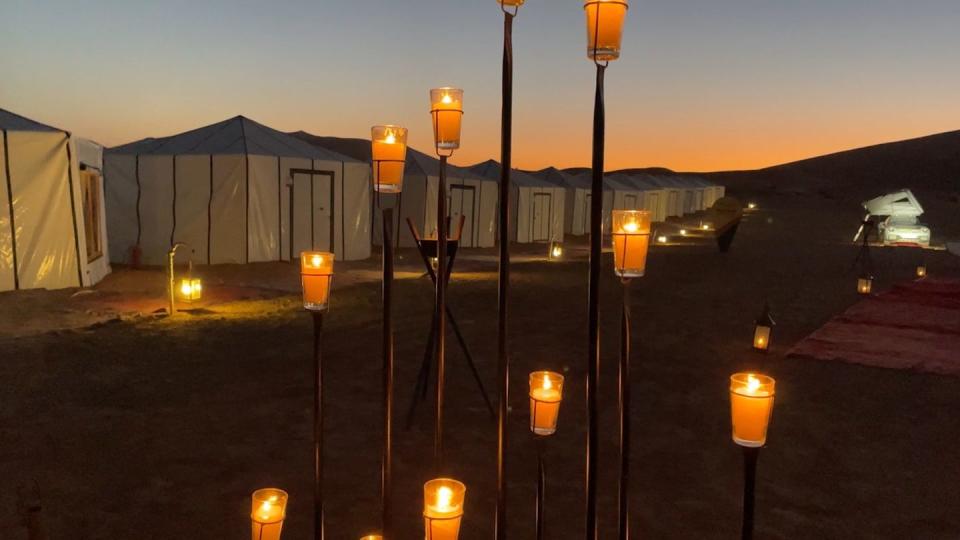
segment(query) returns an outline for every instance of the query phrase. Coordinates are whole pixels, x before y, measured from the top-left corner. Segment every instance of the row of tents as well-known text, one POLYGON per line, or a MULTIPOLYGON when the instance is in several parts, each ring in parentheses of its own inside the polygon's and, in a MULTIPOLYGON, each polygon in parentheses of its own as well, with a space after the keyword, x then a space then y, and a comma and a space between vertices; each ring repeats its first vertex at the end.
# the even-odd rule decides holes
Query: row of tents
MULTIPOLYGON (((58 288, 93 285, 110 272, 110 263, 161 265, 174 242, 185 242, 195 264, 245 263, 294 260, 302 250, 332 250, 341 261, 369 258, 372 245, 382 243, 379 206, 394 208, 393 230, 400 247, 414 246, 413 227, 422 237, 435 234, 439 160, 414 149, 408 149, 403 189, 399 194, 376 194, 371 184, 370 141, 281 132, 241 116, 172 136, 144 139, 108 149, 66 132, 0 109, 0 291, 30 288, 58 288)), ((562 241, 565 235, 585 235, 589 230, 590 170, 549 168, 539 171, 512 171, 510 241, 522 243, 562 241)), ((723 188, 695 176, 624 171, 605 175, 603 208, 608 228, 611 209, 647 209, 656 222, 706 209, 725 194, 723 188)), ((448 166, 448 212, 453 224, 463 219, 461 247, 494 247, 500 165, 492 160, 469 167, 448 166)))

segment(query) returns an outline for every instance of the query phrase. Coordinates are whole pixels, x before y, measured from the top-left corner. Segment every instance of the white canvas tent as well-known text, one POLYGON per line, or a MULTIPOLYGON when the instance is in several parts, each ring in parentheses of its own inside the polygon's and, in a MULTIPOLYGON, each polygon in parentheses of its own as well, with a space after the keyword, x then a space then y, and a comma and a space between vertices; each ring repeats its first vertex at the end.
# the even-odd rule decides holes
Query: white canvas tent
POLYGON ((108 228, 111 233, 111 251, 114 261, 127 261, 134 246, 141 248, 143 264, 161 265, 173 242, 186 242, 196 263, 215 264, 289 260, 298 258, 301 251, 313 249, 334 252, 339 260, 358 260, 370 257, 370 165, 314 146, 246 118, 239 116, 202 128, 159 139, 147 139, 107 150, 105 158, 108 228))
MULTIPOLYGON (((563 241, 564 231, 565 188, 542 178, 514 169, 511 174, 510 210, 511 208, 509 241, 524 243, 563 241)), ((496 160, 488 160, 467 168, 480 176, 499 183, 502 167, 496 160)))
MULTIPOLYGON (((439 178, 439 159, 408 147, 402 189, 398 194, 375 194, 371 201, 373 230, 372 237, 375 244, 380 245, 382 241, 381 212, 376 210, 377 196, 383 208, 393 208, 395 245, 402 247, 413 247, 415 243, 406 221, 411 220, 421 236, 436 236, 436 207, 439 178)), ((480 177, 463 168, 448 164, 447 173, 447 211, 452 223, 456 223, 464 216, 464 227, 460 243, 460 247, 493 247, 496 239, 497 183, 480 177)), ((364 139, 318 136, 303 132, 290 134, 317 147, 342 153, 369 164, 371 156, 371 142, 364 139)))
MULTIPOLYGON (((571 228, 565 230, 568 234, 577 235, 587 235, 590 231, 590 211, 592 187, 592 173, 587 169, 573 169, 561 171, 550 168, 538 172, 537 174, 554 174, 554 178, 560 178, 566 186, 566 203, 565 207, 570 217, 568 222, 571 228), (559 176, 549 171, 560 172, 559 176)), ((605 180, 603 190, 602 210, 605 226, 609 224, 614 198, 614 191, 605 180)))
POLYGON ((640 199, 635 205, 635 209, 648 211, 651 215, 651 221, 656 222, 664 221, 667 217, 663 211, 663 206, 662 201, 667 200, 667 190, 664 189, 648 175, 644 173, 620 173, 615 176, 619 182, 628 184, 640 191, 640 199))
POLYGON ((111 271, 107 251, 100 159, 102 150, 96 143, 73 137, 67 132, 0 109, 0 129, 3 133, 0 148, 0 291, 41 288, 51 289, 90 286, 98 282, 111 271))

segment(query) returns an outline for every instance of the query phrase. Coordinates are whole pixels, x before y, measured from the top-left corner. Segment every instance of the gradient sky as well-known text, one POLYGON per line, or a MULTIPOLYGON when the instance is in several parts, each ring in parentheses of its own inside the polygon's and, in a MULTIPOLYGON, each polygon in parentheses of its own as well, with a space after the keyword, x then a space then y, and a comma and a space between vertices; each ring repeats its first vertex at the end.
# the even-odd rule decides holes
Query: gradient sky
MULTIPOLYGON (((110 145, 180 132, 242 114, 283 131, 304 130, 323 135, 367 137, 372 123, 399 123, 410 128, 412 146, 429 151, 431 137, 427 91, 431 86, 454 85, 466 89, 463 146, 452 161, 461 165, 499 156, 500 71, 503 20, 495 0, 0 0, 0 106, 110 145)), ((607 167, 664 166, 682 171, 755 168, 859 146, 960 129, 960 0, 631 0, 622 59, 612 64, 607 74, 607 167)), ((581 0, 528 0, 515 23, 515 166, 530 168, 589 165, 594 69, 586 57, 581 0)))

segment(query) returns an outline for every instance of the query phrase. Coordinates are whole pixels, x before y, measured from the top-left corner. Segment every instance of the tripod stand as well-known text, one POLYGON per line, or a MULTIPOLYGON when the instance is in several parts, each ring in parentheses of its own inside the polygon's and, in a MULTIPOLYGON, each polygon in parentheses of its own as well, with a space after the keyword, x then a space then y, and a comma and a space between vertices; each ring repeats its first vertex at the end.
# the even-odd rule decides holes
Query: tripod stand
MULTIPOLYGON (((436 313, 431 323, 430 331, 417 381, 408 411, 406 421, 406 428, 409 429, 412 425, 417 405, 427 397, 431 368, 434 358, 435 341, 436 313)), ((448 303, 445 307, 446 316, 462 350, 491 417, 495 417, 494 409, 468 347, 457 323, 451 308, 448 303)), ((422 238, 410 218, 406 219, 427 274, 435 285, 438 278, 430 259, 434 257, 439 257, 436 239, 422 238)), ((449 283, 461 236, 465 221, 465 217, 461 216, 454 235, 447 242, 447 264, 444 278, 445 283, 449 283)))

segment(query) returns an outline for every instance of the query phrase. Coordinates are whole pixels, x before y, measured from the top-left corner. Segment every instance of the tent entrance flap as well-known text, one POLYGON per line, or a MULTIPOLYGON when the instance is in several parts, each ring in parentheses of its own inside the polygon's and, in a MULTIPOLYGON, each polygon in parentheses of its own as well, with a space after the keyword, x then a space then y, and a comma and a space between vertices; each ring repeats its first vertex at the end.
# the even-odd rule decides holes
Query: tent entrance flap
POLYGON ((548 193, 534 193, 532 199, 532 210, 531 225, 532 231, 531 238, 533 242, 545 242, 550 241, 550 227, 552 219, 552 195, 548 193))
POLYGON ((464 216, 464 226, 461 236, 461 245, 465 247, 471 247, 477 244, 474 240, 475 222, 477 214, 474 210, 476 202, 476 188, 473 186, 459 185, 451 185, 448 197, 448 215, 451 224, 458 223, 461 216, 464 216))
POLYGON ((289 196, 290 242, 290 259, 298 259, 300 252, 314 250, 334 252, 335 241, 334 209, 335 195, 334 172, 309 169, 290 169, 291 182, 289 196))

